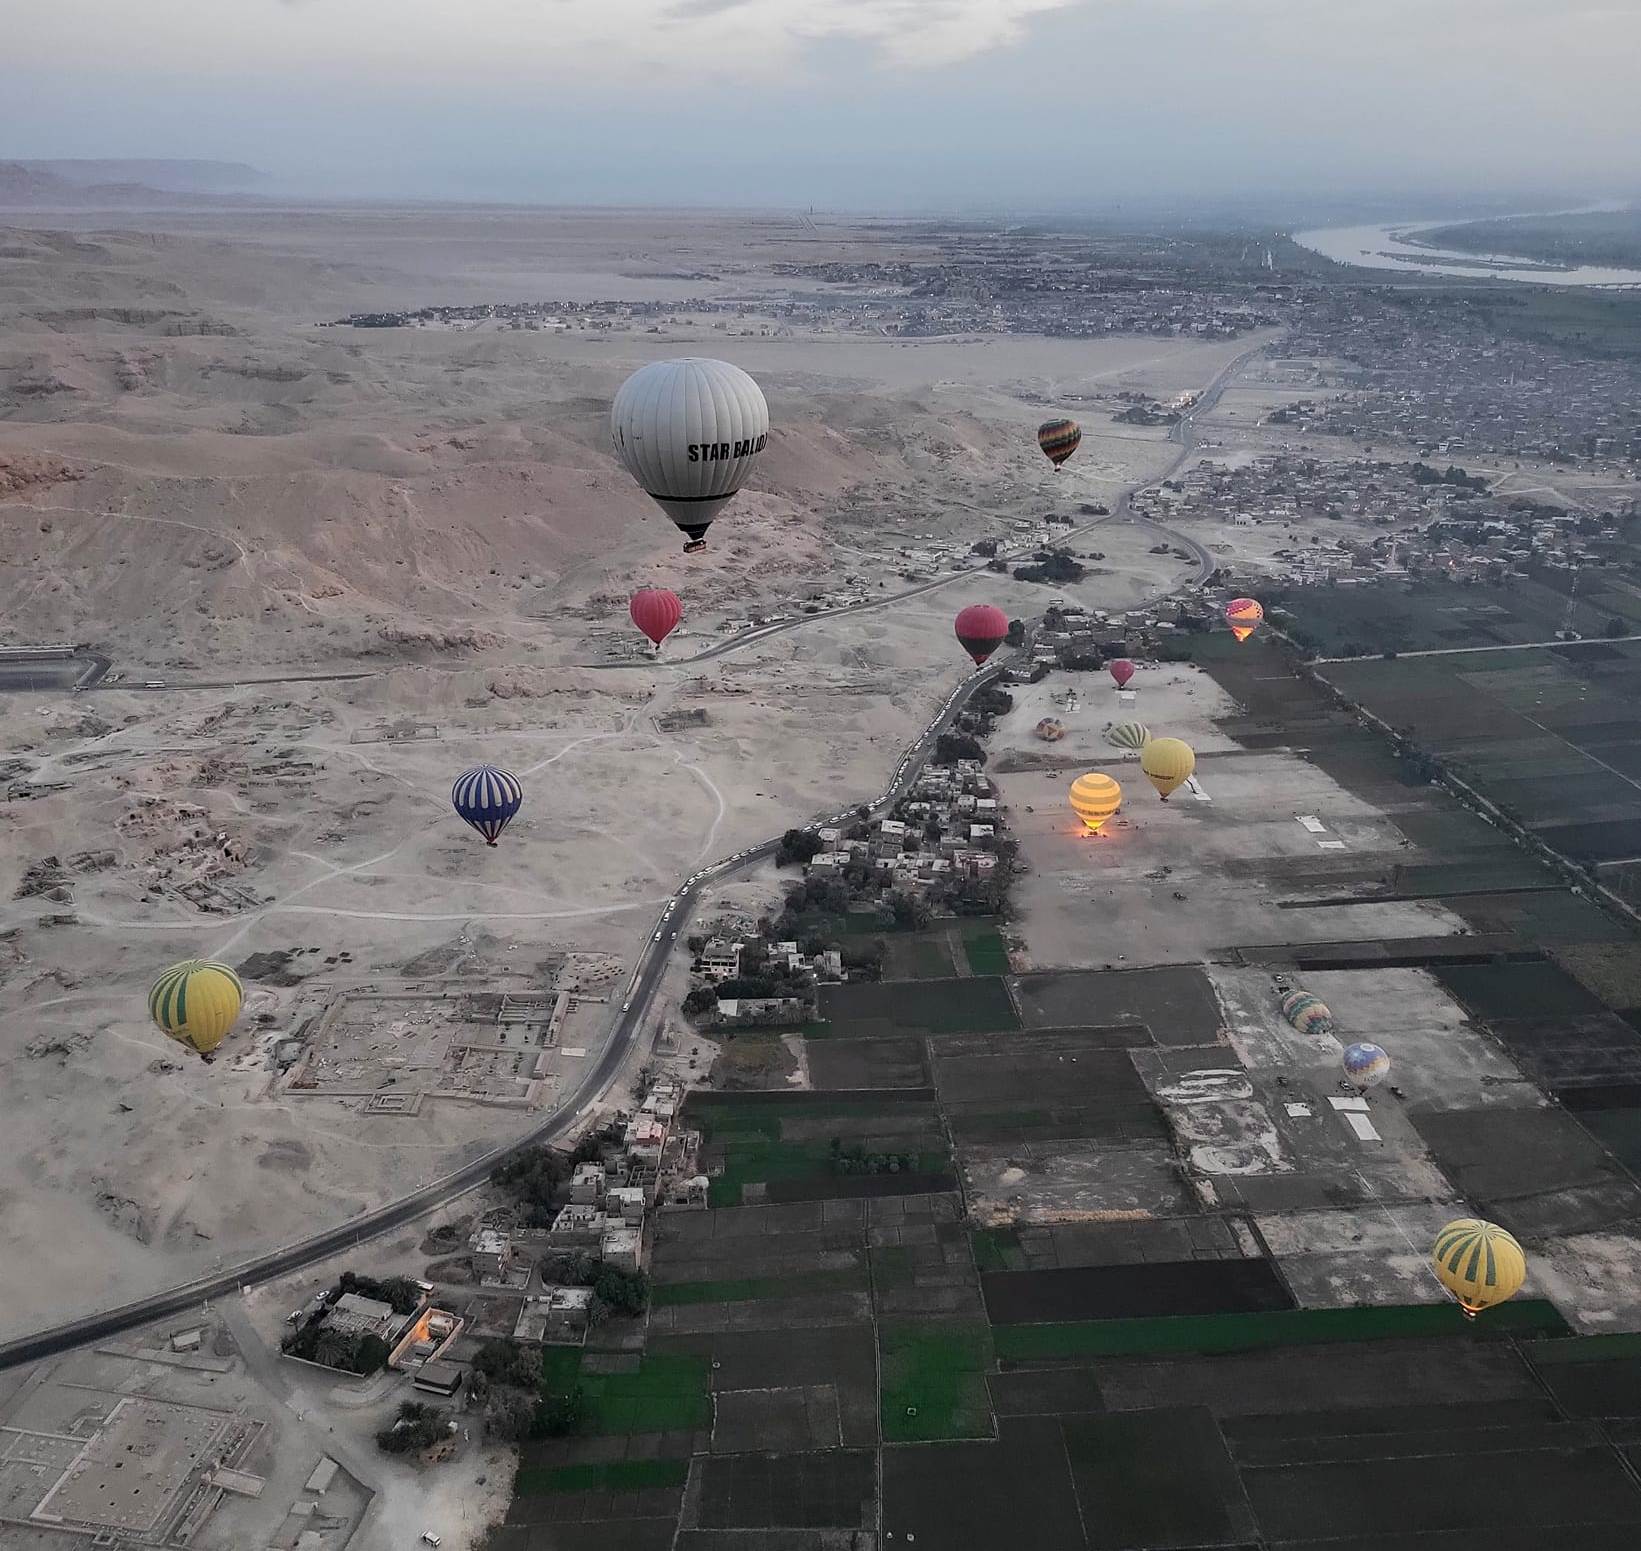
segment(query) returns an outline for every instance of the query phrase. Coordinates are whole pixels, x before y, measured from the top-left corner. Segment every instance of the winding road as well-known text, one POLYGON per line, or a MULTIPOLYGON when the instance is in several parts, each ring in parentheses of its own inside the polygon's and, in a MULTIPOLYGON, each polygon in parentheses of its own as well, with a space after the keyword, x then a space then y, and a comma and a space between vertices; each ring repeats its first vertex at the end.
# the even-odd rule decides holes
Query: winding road
MULTIPOLYGON (((650 938, 644 944, 607 1040, 575 1090, 564 1098, 530 1132, 473 1160, 405 1197, 296 1243, 158 1294, 0 1344, 0 1371, 120 1334, 320 1261, 366 1239, 401 1227, 484 1183, 497 1162, 522 1148, 552 1142, 572 1131, 590 1115, 633 1053, 674 944, 707 889, 772 857, 779 844, 778 836, 735 853, 691 875, 668 900, 650 938)), ((909 790, 931 754, 939 734, 948 728, 973 694, 1005 672, 1013 657, 995 661, 961 681, 903 756, 883 794, 868 806, 875 814, 889 807, 909 790)), ((771 625, 706 650, 695 662, 837 615, 887 607, 970 574, 967 569, 900 593, 771 625)), ((1181 449, 1166 471, 1149 484, 1169 477, 1193 451, 1195 417, 1213 408, 1228 381, 1261 347, 1255 347, 1229 362, 1169 434, 1181 449)), ((1206 550, 1183 536, 1159 528, 1194 557, 1195 578, 1134 606, 1142 608, 1187 586, 1200 586, 1215 567, 1206 550)), ((1105 522, 1119 520, 1127 511, 1133 489, 1122 496, 1105 522)), ((813 819, 807 827, 817 828, 843 813, 813 819)))

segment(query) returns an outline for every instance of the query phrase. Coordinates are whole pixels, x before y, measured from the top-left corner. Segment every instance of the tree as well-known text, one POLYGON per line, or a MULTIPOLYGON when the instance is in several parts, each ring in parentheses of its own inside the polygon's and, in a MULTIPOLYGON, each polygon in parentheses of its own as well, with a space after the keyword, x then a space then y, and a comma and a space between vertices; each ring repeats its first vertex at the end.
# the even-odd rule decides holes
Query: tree
POLYGON ((415 1401, 406 1401, 400 1405, 395 1422, 377 1433, 376 1442, 382 1451, 394 1454, 414 1452, 448 1436, 450 1429, 449 1419, 444 1410, 415 1401))
POLYGON ((825 847, 814 832, 806 829, 792 828, 783 833, 775 858, 776 867, 782 867, 798 863, 807 863, 825 847))
POLYGON ((1018 647, 1024 643, 1025 635, 1025 629, 1024 622, 1019 619, 1010 619, 1005 639, 1005 644, 1011 647, 1018 647))
POLYGON ((481 1375, 493 1386, 534 1389, 540 1380, 540 1360, 520 1343, 510 1338, 497 1338, 485 1341, 474 1355, 471 1366, 475 1375, 481 1375))
POLYGON ((538 1412, 544 1403, 536 1395, 516 1389, 502 1390, 494 1396, 486 1410, 484 1426, 487 1436, 500 1442, 517 1442, 534 1435, 538 1412))
POLYGON ((537 1437, 557 1437, 570 1435, 579 1430, 586 1413, 587 1395, 584 1387, 578 1381, 561 1394, 544 1396, 536 1407, 531 1433, 537 1437))
POLYGON ((959 733, 942 733, 937 737, 935 752, 932 763, 939 765, 951 765, 963 758, 984 762, 985 754, 979 743, 970 735, 959 733))
POLYGON ((594 1295, 617 1313, 634 1316, 643 1312, 649 1297, 649 1279, 643 1271, 626 1272, 614 1266, 604 1265, 593 1285, 594 1295))
POLYGON ((1603 635, 1609 639, 1616 639, 1630 633, 1629 629, 1624 620, 1616 616, 1608 619, 1603 629, 1603 635))
POLYGON ((682 1002, 682 1010, 687 1017, 699 1017, 713 1010, 718 1000, 718 988, 714 986, 703 986, 694 988, 687 993, 682 1002))

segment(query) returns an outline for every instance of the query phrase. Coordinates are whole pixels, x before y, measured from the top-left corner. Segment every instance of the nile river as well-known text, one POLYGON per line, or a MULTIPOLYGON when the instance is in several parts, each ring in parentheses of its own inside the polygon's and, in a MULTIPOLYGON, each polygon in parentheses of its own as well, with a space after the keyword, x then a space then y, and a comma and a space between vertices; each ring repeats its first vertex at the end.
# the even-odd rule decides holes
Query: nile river
POLYGON ((1408 233, 1455 222, 1435 218, 1421 221, 1403 221, 1389 224, 1319 229, 1295 233, 1294 242, 1337 262, 1361 267, 1450 276, 1467 279, 1483 278, 1565 286, 1641 286, 1641 270, 1592 266, 1561 266, 1505 255, 1485 255, 1411 243, 1405 239, 1408 233))

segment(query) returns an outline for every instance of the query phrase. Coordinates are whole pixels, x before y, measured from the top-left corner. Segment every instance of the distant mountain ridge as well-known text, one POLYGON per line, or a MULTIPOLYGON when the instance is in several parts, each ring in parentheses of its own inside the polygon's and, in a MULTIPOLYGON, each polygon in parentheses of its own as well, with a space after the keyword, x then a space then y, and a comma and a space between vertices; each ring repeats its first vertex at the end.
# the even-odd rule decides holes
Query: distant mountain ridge
POLYGON ((16 158, 15 164, 28 170, 53 176, 75 186, 138 185, 165 192, 204 193, 231 193, 247 191, 269 181, 268 175, 247 164, 203 159, 52 159, 16 158))
MULTIPOLYGON (((170 188, 136 181, 100 182, 78 182, 47 170, 48 164, 0 160, 0 207, 21 208, 139 208, 157 205, 214 205, 255 203, 254 195, 170 188)), ((156 163, 78 163, 81 168, 128 168, 156 163)))

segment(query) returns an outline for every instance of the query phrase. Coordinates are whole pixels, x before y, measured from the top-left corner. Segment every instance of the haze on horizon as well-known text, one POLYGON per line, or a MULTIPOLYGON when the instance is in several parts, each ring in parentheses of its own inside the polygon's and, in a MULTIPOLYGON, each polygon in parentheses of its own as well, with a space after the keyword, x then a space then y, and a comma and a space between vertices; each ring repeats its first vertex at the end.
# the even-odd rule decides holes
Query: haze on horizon
POLYGON ((914 210, 980 204, 1073 208, 1131 198, 1194 199, 1294 194, 1504 197, 1523 190, 1625 198, 1641 193, 1641 105, 1632 66, 1641 53, 1641 7, 1619 0, 741 0, 245 0, 203 7, 195 0, 19 0, 8 19, 5 157, 205 157, 248 162, 271 173, 279 191, 308 194, 718 206, 797 205, 914 210))

